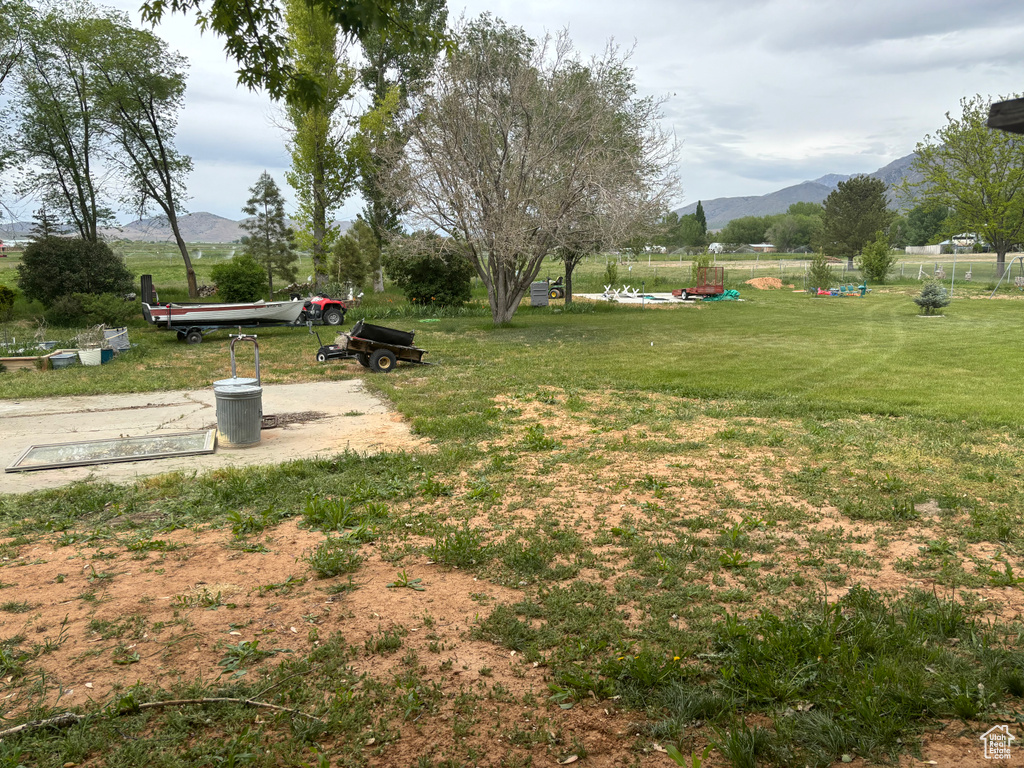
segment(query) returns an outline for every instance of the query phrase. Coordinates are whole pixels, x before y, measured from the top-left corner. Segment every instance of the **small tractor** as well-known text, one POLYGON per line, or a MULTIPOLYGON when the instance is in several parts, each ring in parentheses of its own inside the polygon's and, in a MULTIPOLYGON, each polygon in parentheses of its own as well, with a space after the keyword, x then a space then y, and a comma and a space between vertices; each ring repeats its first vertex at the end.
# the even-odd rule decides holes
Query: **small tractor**
POLYGON ((565 290, 563 281, 563 277, 559 277, 553 282, 549 281, 548 296, 552 299, 565 299, 565 290))

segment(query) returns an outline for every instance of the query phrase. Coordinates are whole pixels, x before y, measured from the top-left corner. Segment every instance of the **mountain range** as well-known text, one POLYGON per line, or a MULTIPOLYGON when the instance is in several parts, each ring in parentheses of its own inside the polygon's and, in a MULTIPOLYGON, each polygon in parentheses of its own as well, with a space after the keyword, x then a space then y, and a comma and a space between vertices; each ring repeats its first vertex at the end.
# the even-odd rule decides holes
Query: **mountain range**
MULTIPOLYGON (((733 219, 748 216, 761 216, 785 213, 792 204, 798 202, 822 203, 840 182, 850 179, 851 175, 829 173, 817 179, 790 186, 771 193, 759 196, 725 197, 701 201, 709 229, 716 230, 725 226, 733 219)), ((899 207, 899 198, 893 189, 905 179, 915 182, 920 180, 920 176, 910 168, 916 154, 910 153, 867 175, 882 180, 889 188, 889 206, 894 209, 899 207)), ((675 210, 678 215, 694 214, 697 203, 675 210)))
MULTIPOLYGON (((187 243, 230 243, 238 240, 247 233, 240 226, 243 220, 237 221, 205 212, 198 212, 179 216, 179 229, 187 243)), ((120 226, 101 229, 102 237, 110 242, 120 240, 140 242, 174 242, 170 228, 162 216, 134 221, 120 226)), ((0 239, 14 239, 29 238, 34 222, 14 222, 0 225, 0 239)), ((343 232, 352 224, 348 221, 336 221, 343 232)), ((288 219, 287 224, 295 228, 296 222, 288 219)))
MULTIPOLYGON (((708 228, 714 230, 724 227, 730 220, 746 216, 761 216, 785 213, 791 204, 798 202, 822 203, 841 181, 849 180, 850 175, 830 173, 821 177, 759 196, 725 197, 702 201, 708 228)), ((238 241, 245 233, 240 227, 241 222, 204 212, 185 214, 179 218, 179 226, 187 243, 228 243, 238 241)), ((136 220, 126 225, 102 229, 103 237, 109 241, 123 240, 149 242, 173 242, 173 236, 163 217, 136 220)), ((911 153, 867 175, 883 180, 889 188, 890 208, 900 207, 893 188, 907 178, 918 182, 921 176, 910 169, 915 155, 911 153)), ((33 222, 14 222, 10 224, 0 223, 0 239, 28 238, 33 222)), ((696 202, 676 210, 679 215, 693 214, 696 209, 696 202)), ((343 232, 352 224, 348 221, 337 221, 343 232)), ((289 220, 288 224, 295 227, 295 222, 289 220)))

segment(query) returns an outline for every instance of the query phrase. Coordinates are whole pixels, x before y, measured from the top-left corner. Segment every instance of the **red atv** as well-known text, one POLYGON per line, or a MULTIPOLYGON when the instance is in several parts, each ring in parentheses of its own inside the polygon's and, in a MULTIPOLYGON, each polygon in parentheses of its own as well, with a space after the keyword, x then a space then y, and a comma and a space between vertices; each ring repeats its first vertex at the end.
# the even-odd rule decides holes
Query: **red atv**
POLYGON ((343 321, 348 308, 345 302, 326 296, 319 295, 313 297, 304 304, 305 319, 318 323, 334 326, 340 325, 343 321))

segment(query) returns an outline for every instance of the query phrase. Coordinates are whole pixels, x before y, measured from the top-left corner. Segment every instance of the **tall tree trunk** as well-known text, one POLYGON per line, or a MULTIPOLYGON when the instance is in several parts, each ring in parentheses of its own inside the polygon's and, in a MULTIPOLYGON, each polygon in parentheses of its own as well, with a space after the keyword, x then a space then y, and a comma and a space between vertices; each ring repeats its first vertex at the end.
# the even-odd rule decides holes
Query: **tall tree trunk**
POLYGON ((564 300, 566 305, 571 304, 573 300, 572 293, 572 277, 574 269, 576 265, 575 260, 568 259, 565 261, 564 300))
POLYGON ((196 276, 187 246, 181 234, 177 219, 176 212, 173 207, 163 205, 167 219, 176 243, 185 265, 189 298, 198 298, 198 289, 196 276))
POLYGON ((312 213, 313 243, 312 256, 314 271, 314 292, 318 292, 322 285, 323 279, 327 274, 325 263, 327 254, 324 242, 327 233, 326 214, 326 209, 323 203, 324 192, 323 187, 323 182, 321 178, 314 178, 313 183, 313 196, 314 204, 312 213))
MULTIPOLYGON (((383 214, 381 210, 383 206, 376 200, 371 203, 370 210, 372 214, 372 219, 370 228, 377 246, 378 254, 382 254, 384 245, 384 233, 383 228, 380 223, 383 214)), ((378 256, 378 263, 373 275, 373 283, 372 288, 375 293, 383 292, 384 288, 383 266, 378 256)))
POLYGON ((1006 266, 1006 255, 1008 248, 1006 247, 997 248, 996 272, 995 276, 997 280, 1002 278, 1004 274, 1006 266))

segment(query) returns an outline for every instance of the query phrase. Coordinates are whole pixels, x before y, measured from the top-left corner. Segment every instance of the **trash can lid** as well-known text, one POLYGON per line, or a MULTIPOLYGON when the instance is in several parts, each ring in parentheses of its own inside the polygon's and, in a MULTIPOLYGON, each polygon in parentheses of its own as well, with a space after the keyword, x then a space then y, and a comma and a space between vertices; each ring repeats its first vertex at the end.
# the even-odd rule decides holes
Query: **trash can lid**
POLYGON ((213 385, 215 389, 225 386, 252 385, 258 384, 259 380, 255 378, 245 377, 235 377, 231 378, 215 381, 213 385))
POLYGON ((219 396, 236 397, 240 398, 248 396, 253 396, 260 395, 262 391, 262 387, 254 385, 226 385, 214 388, 215 395, 219 396))

